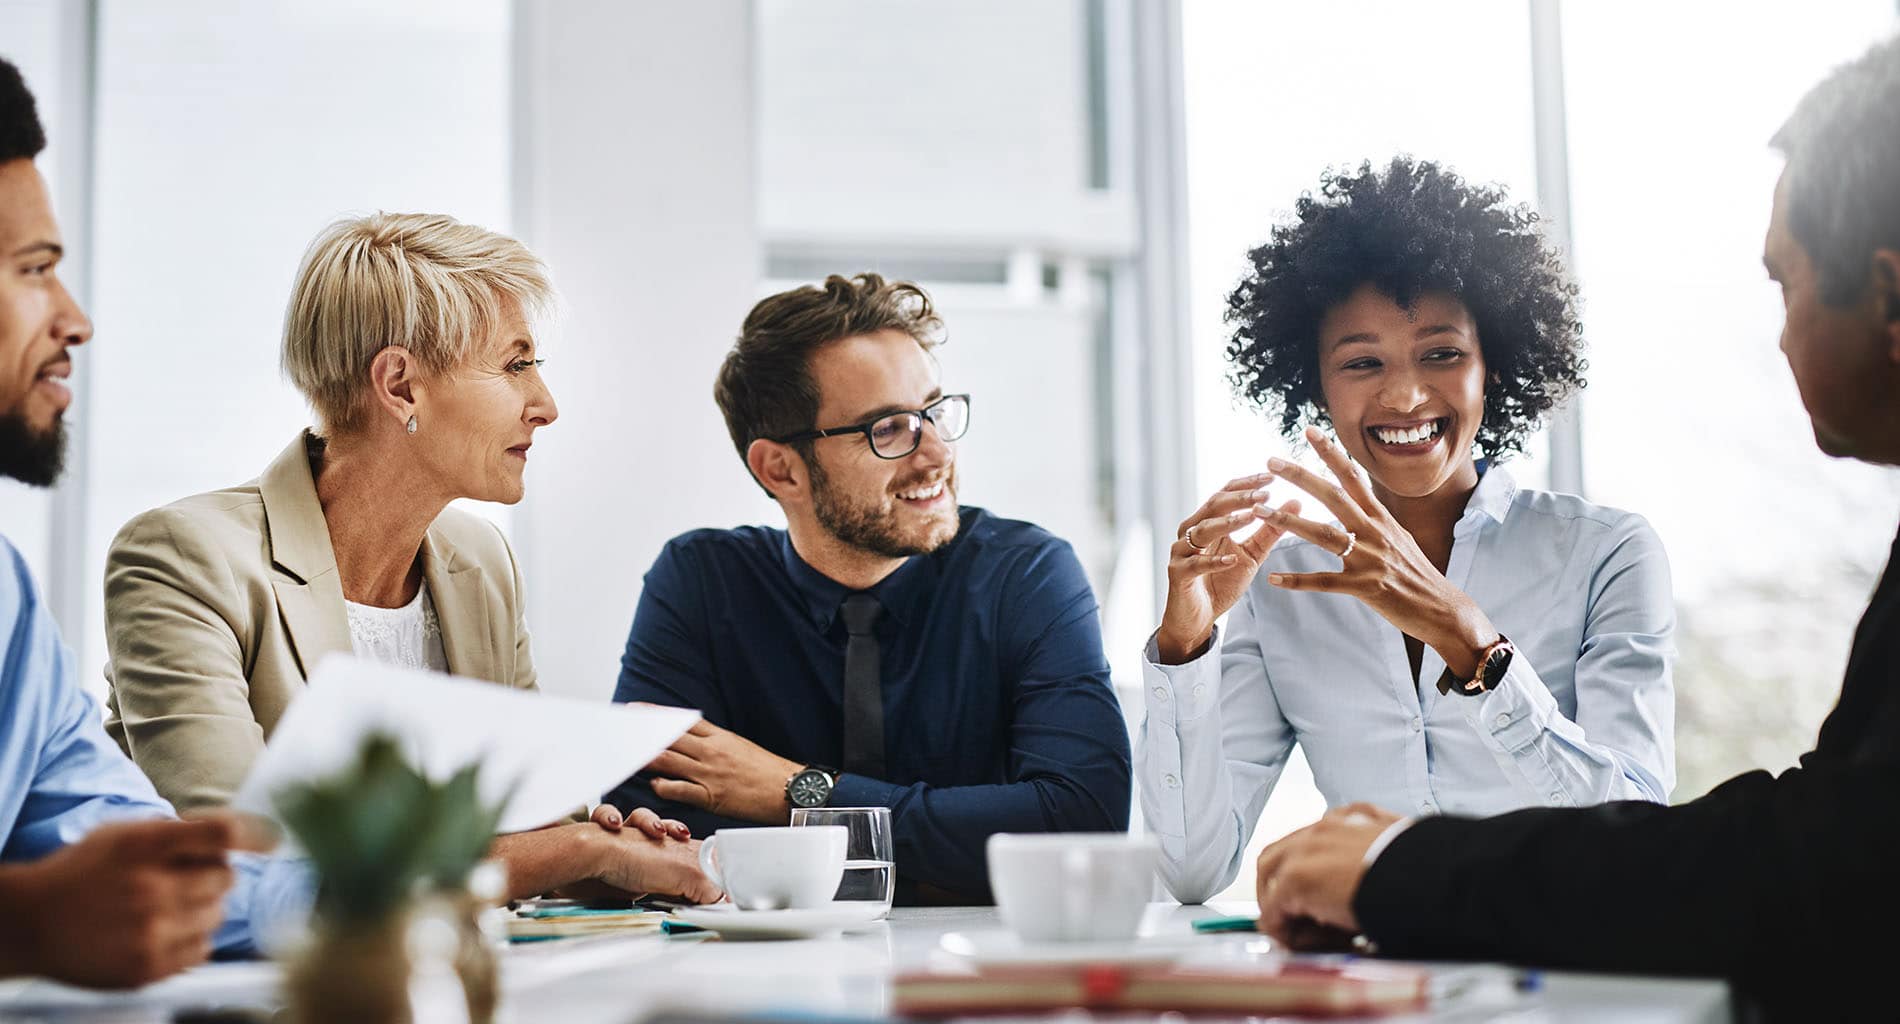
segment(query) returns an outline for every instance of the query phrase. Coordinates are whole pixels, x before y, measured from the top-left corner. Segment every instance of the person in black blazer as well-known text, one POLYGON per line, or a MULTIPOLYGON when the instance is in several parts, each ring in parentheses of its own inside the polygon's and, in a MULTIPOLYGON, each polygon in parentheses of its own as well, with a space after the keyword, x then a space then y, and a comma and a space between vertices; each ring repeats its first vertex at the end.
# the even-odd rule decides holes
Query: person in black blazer
MULTIPOLYGON (((1824 1020, 1842 1015, 1899 1019, 1900 913, 1900 543, 1900 538, 1855 637, 1839 701, 1799 766, 1779 774, 1748 772, 1678 807, 1623 801, 1586 809, 1536 809, 1482 819, 1443 817, 1405 819, 1366 805, 1345 807, 1264 850, 1257 865, 1261 928, 1296 949, 1346 937, 1383 955, 1417 959, 1486 959, 1544 966, 1727 977, 1746 1004, 1774 1017, 1824 1020)), ((1787 160, 1775 193, 1763 261, 1782 289, 1787 316, 1781 342, 1823 452, 1877 464, 1900 465, 1900 37, 1839 69, 1807 95, 1771 143, 1787 160)), ((1482 693, 1486 670, 1469 687, 1482 693)))

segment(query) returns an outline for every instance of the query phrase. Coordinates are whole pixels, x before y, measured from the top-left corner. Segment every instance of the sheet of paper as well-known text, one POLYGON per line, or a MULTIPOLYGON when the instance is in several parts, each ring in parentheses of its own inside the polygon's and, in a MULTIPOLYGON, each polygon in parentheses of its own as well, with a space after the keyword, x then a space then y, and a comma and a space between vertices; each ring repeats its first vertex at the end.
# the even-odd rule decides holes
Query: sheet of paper
POLYGON ((392 736, 424 774, 441 780, 473 761, 482 764, 480 780, 484 798, 498 801, 513 788, 501 821, 504 833, 539 827, 598 800, 602 794, 641 769, 700 718, 698 711, 612 704, 527 692, 491 683, 399 668, 336 654, 322 661, 304 693, 286 712, 232 803, 236 809, 276 817, 271 797, 286 784, 318 779, 339 772, 356 754, 366 736, 378 731, 392 736))

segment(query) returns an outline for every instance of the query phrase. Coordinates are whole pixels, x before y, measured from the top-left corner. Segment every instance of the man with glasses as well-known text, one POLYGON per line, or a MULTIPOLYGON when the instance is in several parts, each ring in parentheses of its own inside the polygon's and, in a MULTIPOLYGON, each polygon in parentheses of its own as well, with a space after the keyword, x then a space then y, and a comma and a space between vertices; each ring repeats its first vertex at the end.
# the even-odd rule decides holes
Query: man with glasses
POLYGON ((623 659, 615 699, 697 708, 706 719, 609 799, 625 810, 644 805, 686 821, 699 833, 736 824, 785 824, 793 807, 888 807, 892 813, 899 902, 989 902, 984 842, 994 832, 1123 830, 1129 815, 1131 754, 1101 643, 1097 604, 1070 545, 1035 526, 957 504, 956 442, 969 426, 970 396, 943 393, 933 352, 943 329, 927 295, 915 285, 865 274, 773 295, 753 307, 714 387, 734 444, 755 481, 782 506, 787 529, 698 530, 670 541, 648 573, 623 659))

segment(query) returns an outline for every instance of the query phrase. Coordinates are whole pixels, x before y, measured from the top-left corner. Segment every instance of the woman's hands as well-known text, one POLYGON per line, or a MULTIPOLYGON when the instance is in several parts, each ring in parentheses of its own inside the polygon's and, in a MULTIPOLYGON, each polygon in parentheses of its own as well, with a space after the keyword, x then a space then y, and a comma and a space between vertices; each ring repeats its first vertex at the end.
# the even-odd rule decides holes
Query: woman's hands
MULTIPOLYGON (((1180 524, 1168 563, 1169 591, 1156 641, 1161 664, 1180 664, 1197 657, 1210 640, 1215 620, 1228 611, 1245 591, 1272 546, 1285 532, 1285 528, 1268 522, 1242 541, 1232 535, 1260 518, 1268 494, 1265 485, 1273 480, 1271 472, 1233 479, 1180 524)), ((1283 507, 1295 514, 1299 508, 1297 500, 1283 507)))
POLYGON ((1262 514, 1263 527, 1295 534, 1327 550, 1344 554, 1341 571, 1328 573, 1270 573, 1269 584, 1291 590, 1345 593, 1362 600, 1404 633, 1434 648, 1458 680, 1475 677, 1480 653, 1500 636, 1475 602, 1450 583, 1379 500, 1341 448, 1317 428, 1307 428, 1306 439, 1339 480, 1339 486, 1284 459, 1270 459, 1268 467, 1327 506, 1340 521, 1341 527, 1298 518, 1294 502, 1262 514))
POLYGON ((692 838, 690 830, 684 823, 674 819, 662 819, 656 812, 644 807, 635 807, 624 819, 619 811, 611 804, 601 804, 593 810, 591 821, 610 832, 619 832, 626 825, 631 825, 641 833, 652 839, 672 838, 684 841, 692 838))

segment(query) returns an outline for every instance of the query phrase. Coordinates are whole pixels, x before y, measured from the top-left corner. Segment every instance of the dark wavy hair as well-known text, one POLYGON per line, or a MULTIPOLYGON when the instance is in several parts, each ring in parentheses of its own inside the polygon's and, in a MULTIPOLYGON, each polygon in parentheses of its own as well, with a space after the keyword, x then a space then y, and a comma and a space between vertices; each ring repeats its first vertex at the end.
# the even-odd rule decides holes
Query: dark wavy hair
MULTIPOLYGON (((849 277, 833 273, 821 285, 796 288, 761 299, 747 315, 739 336, 719 369, 713 394, 724 418, 733 444, 743 461, 753 440, 776 438, 815 428, 821 395, 810 371, 810 356, 828 343, 883 330, 898 330, 910 335, 927 353, 945 340, 944 325, 925 289, 910 281, 888 281, 879 274, 866 272, 849 277)), ((810 463, 813 442, 803 440, 793 445, 810 463)))
POLYGON ((1226 319, 1235 331, 1226 349, 1235 391, 1256 406, 1281 413, 1280 429, 1292 438, 1304 424, 1326 422, 1320 383, 1317 330, 1325 314, 1368 283, 1409 310, 1424 293, 1445 293, 1458 298, 1473 316, 1487 371, 1484 413, 1475 442, 1487 458, 1521 452, 1527 437, 1554 406, 1585 384, 1576 294, 1559 254, 1542 238, 1534 211, 1510 202, 1502 188, 1472 185, 1436 163, 1399 157, 1379 171, 1364 163, 1354 172, 1328 171, 1317 193, 1300 197, 1293 222, 1273 228, 1269 242, 1249 252, 1251 270, 1229 296, 1226 319))
POLYGON ((36 157, 46 146, 46 139, 33 96, 27 87, 17 66, 0 58, 0 163, 36 157))

